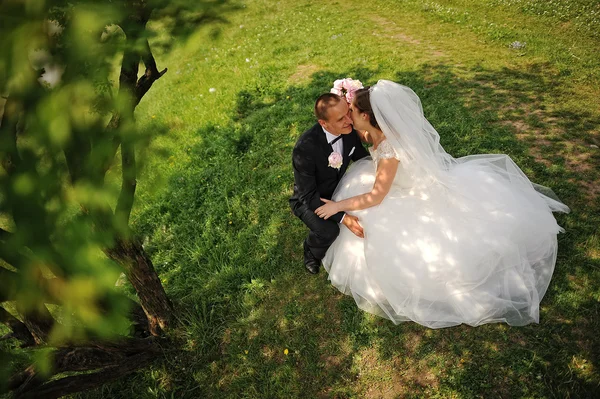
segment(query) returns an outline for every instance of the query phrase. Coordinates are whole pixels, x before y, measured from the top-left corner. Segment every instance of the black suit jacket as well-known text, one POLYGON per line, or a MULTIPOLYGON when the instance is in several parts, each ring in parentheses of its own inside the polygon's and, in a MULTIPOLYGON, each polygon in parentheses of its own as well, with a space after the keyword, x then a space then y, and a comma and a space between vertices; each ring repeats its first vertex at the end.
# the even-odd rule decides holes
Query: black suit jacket
MULTIPOLYGON (((322 127, 318 123, 301 135, 294 148, 292 157, 294 174, 294 191, 290 201, 291 208, 298 217, 306 206, 313 211, 324 203, 319 198, 331 199, 335 189, 346 170, 351 160, 355 161, 369 155, 363 146, 357 133, 354 129, 348 134, 342 135, 343 149, 343 163, 339 171, 329 166, 328 157, 333 152, 333 148, 328 142, 322 127)), ((339 223, 345 212, 340 212, 330 218, 339 223)))

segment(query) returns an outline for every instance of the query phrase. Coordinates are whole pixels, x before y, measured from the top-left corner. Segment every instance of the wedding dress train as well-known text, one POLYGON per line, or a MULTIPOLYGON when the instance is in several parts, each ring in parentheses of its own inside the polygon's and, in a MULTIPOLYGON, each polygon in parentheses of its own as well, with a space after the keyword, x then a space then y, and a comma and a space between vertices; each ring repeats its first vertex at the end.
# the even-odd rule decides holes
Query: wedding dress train
POLYGON ((441 328, 464 323, 473 326, 494 322, 505 322, 512 325, 523 325, 539 321, 539 305, 550 283, 557 257, 557 234, 562 230, 551 212, 569 210, 547 189, 532 183, 507 155, 479 155, 455 159, 445 153, 439 144, 439 136, 423 116, 418 97, 407 87, 380 80, 371 98, 376 116, 386 137, 376 150, 371 150, 371 156, 354 163, 340 182, 332 200, 337 201, 371 191, 375 178, 376 165, 380 159, 394 157, 401 161, 392 187, 382 203, 374 207, 349 213, 358 217, 365 233, 364 239, 358 238, 344 227, 322 261, 332 284, 345 294, 352 295, 360 309, 388 318, 396 323, 410 320, 431 328, 441 328), (399 102, 410 107, 398 111, 399 102))

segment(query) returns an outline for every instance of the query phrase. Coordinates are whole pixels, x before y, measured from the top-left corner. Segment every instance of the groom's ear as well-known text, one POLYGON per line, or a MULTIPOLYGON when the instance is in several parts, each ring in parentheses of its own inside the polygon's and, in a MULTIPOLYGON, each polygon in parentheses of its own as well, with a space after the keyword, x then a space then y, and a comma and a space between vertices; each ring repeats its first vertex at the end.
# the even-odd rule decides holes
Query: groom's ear
POLYGON ((327 121, 320 119, 318 119, 318 123, 324 128, 326 129, 327 127, 327 121))

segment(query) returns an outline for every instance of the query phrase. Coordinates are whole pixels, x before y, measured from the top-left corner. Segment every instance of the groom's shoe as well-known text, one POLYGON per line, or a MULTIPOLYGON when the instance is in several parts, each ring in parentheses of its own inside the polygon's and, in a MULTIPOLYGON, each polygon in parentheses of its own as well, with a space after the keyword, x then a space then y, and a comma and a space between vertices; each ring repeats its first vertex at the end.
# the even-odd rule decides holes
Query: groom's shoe
POLYGON ((314 256, 311 251, 307 248, 306 243, 304 245, 304 260, 305 268, 312 274, 318 274, 320 269, 320 261, 314 257, 314 256))
POLYGON ((315 260, 310 260, 312 261, 305 262, 305 268, 312 274, 318 274, 320 269, 319 261, 315 260))

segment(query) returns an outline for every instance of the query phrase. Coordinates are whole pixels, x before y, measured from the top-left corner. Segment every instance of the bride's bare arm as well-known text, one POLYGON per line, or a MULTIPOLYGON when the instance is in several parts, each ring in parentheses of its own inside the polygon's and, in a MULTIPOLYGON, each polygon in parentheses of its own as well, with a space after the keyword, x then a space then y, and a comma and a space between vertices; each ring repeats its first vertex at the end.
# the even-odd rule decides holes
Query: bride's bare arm
POLYGON ((388 193, 390 189, 398 168, 399 161, 394 158, 381 159, 378 164, 376 175, 376 179, 373 188, 370 192, 337 202, 322 199, 326 204, 316 209, 315 212, 319 217, 326 219, 340 211, 345 211, 362 210, 380 204, 388 193))

